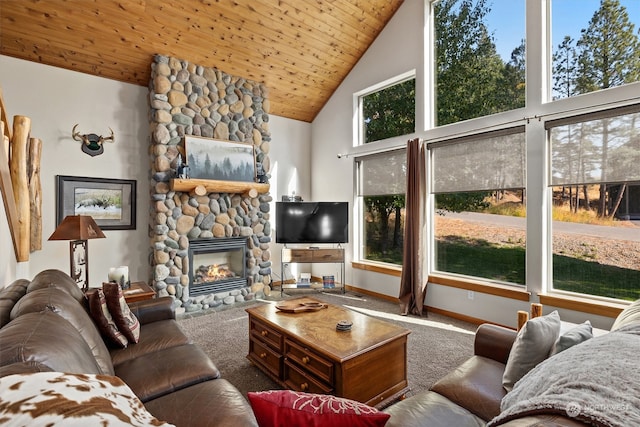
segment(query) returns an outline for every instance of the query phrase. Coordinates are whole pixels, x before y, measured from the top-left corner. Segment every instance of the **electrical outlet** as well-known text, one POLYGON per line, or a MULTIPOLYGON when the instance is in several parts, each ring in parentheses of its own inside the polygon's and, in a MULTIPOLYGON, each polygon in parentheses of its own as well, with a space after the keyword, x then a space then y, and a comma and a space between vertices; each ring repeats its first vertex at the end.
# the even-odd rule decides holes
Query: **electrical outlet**
POLYGON ((475 292, 473 291, 468 291, 467 296, 469 300, 474 300, 475 294, 475 292))

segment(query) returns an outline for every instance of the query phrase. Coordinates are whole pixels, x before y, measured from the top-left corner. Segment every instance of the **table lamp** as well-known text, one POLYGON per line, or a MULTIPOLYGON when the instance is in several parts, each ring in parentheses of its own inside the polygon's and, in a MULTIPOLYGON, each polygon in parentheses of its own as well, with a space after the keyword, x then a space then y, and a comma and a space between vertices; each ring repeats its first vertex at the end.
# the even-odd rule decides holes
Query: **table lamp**
POLYGON ((65 217, 53 233, 48 240, 70 240, 70 275, 82 289, 84 291, 88 290, 89 283, 88 264, 88 239, 106 238, 102 231, 91 216, 83 215, 71 215, 65 217))

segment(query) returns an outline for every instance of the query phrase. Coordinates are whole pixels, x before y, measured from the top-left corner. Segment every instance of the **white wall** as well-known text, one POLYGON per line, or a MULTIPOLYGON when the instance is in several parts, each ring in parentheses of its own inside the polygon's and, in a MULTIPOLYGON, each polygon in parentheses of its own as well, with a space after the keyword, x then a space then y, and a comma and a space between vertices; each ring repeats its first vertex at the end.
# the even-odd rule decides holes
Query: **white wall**
MULTIPOLYGON (((56 268, 69 272, 69 244, 64 241, 46 241, 55 229, 56 175, 133 179, 137 180, 137 230, 127 231, 123 230, 105 231, 106 238, 91 240, 89 244, 89 261, 90 285, 96 285, 106 280, 110 266, 129 265, 131 280, 146 280, 150 279, 148 223, 149 199, 149 132, 147 88, 0 55, 0 84, 10 120, 16 115, 30 116, 32 123, 31 136, 43 139, 43 149, 41 166, 43 227, 43 249, 31 254, 28 262, 17 264, 3 204, 0 208, 0 289, 18 278, 31 278, 43 269, 56 268), (106 143, 104 154, 92 158, 82 152, 79 143, 71 138, 71 130, 77 122, 81 133, 108 134, 110 126, 115 134, 116 143, 106 143)), ((271 115, 270 119, 271 141, 271 193, 274 200, 294 190, 308 200, 310 193, 310 124, 271 115)), ((272 246, 274 271, 279 274, 280 250, 272 246)))
MULTIPOLYGON (((381 33, 328 101, 312 123, 312 200, 323 201, 348 201, 354 207, 354 165, 353 154, 375 150, 375 144, 354 148, 353 121, 354 117, 353 94, 366 89, 374 85, 412 70, 416 71, 416 130, 424 129, 423 96, 424 89, 423 52, 424 0, 406 0, 381 33), (339 153, 350 153, 349 157, 337 158, 339 153)), ((355 270, 350 267, 354 252, 354 221, 350 223, 350 242, 347 246, 347 262, 346 283, 381 294, 397 297, 399 288, 399 278, 360 270, 355 270)), ((321 275, 326 266, 314 264, 313 269, 314 275, 321 275)), ((404 137, 389 143, 405 145, 408 137, 404 137)))
MULTIPOLYGON (((25 115, 31 119, 31 136, 40 138, 43 142, 41 166, 42 198, 42 250, 32 253, 28 262, 16 264, 15 270, 3 277, 2 286, 15 278, 30 278, 43 269, 56 268, 69 272, 69 244, 65 241, 47 241, 56 226, 56 175, 67 175, 87 177, 137 179, 137 200, 136 231, 105 231, 106 238, 89 241, 89 281, 92 286, 106 280, 109 267, 128 264, 132 280, 147 280, 149 275, 147 221, 149 206, 147 88, 123 83, 0 55, 0 80, 9 119, 16 115, 25 115), (72 127, 78 123, 80 133, 110 134, 109 128, 114 129, 115 143, 105 143, 104 154, 92 158, 81 151, 80 142, 71 139, 72 127)), ((4 214, 0 220, 3 245, 3 264, 7 258, 16 261, 9 234, 5 240, 6 222, 4 214)))
MULTIPOLYGON (((284 245, 275 243, 275 231, 276 227, 275 212, 275 202, 280 200, 283 195, 290 195, 294 192, 306 201, 310 200, 311 188, 310 175, 311 163, 311 124, 305 122, 288 119, 276 116, 270 116, 270 126, 272 141, 270 154, 271 164, 270 193, 272 197, 271 210, 272 243, 270 248, 273 274, 272 279, 277 282, 281 280, 281 250, 284 245)), ((300 270, 296 265, 295 273, 300 270)))

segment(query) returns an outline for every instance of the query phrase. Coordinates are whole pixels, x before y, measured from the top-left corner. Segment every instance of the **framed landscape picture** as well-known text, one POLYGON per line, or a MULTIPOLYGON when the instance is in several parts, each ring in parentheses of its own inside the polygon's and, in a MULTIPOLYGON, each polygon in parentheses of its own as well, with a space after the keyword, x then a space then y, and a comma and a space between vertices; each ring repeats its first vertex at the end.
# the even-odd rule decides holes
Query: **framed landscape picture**
POLYGON ((56 208, 57 216, 56 226, 60 224, 67 215, 88 215, 92 217, 101 229, 106 230, 136 229, 136 181, 132 180, 67 176, 57 175, 57 204, 56 208))
POLYGON ((256 176, 255 157, 253 145, 248 143, 239 143, 185 135, 182 141, 189 172, 189 178, 228 181, 254 182, 256 176))

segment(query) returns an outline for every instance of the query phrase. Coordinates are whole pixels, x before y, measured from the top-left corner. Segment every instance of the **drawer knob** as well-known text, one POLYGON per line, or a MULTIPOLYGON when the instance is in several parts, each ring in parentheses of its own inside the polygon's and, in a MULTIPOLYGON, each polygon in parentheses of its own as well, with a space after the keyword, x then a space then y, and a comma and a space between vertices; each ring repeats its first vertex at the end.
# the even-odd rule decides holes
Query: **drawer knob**
POLYGON ((310 358, 308 356, 304 356, 302 359, 302 361, 304 364, 308 364, 310 362, 310 358))
POLYGON ((265 358, 267 357, 267 353, 265 352, 264 352, 260 354, 260 358, 264 359, 265 358))
POLYGON ((309 386, 308 387, 308 383, 302 383, 300 387, 303 392, 308 390, 309 386))
POLYGON ((262 331, 261 332, 261 336, 266 337, 268 335, 268 331, 264 330, 262 331))

